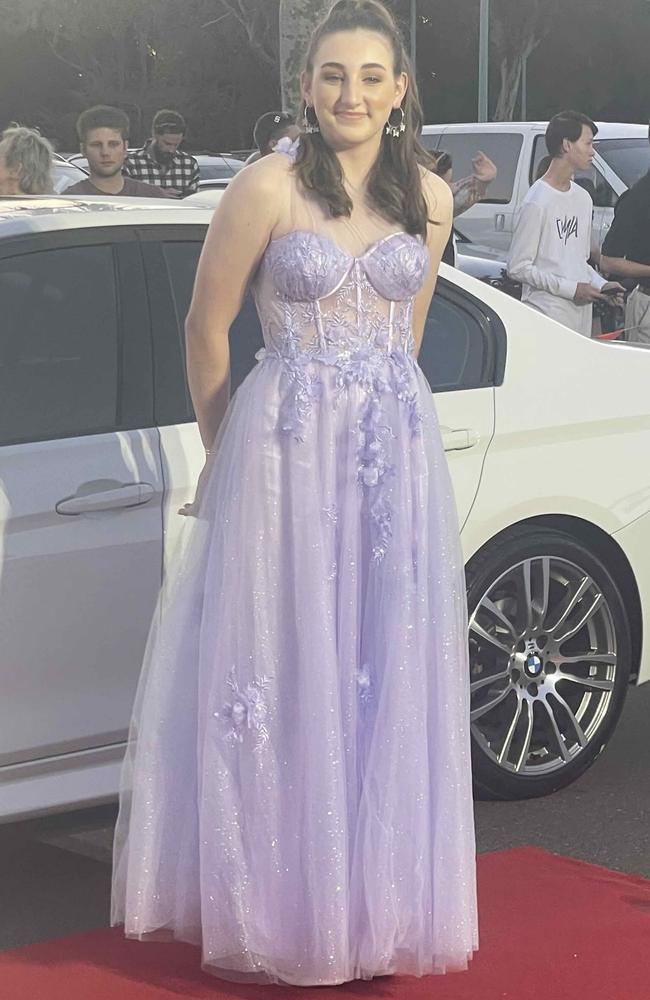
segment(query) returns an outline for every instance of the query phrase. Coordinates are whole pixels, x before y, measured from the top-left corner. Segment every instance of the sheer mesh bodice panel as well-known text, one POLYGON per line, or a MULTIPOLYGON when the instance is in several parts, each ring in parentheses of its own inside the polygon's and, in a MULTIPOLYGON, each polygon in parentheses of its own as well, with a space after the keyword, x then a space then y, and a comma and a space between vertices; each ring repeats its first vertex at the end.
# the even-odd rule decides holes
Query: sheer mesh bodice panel
POLYGON ((363 348, 387 354, 397 351, 411 353, 413 346, 411 329, 413 300, 422 285, 429 263, 427 250, 420 238, 398 231, 370 211, 355 211, 352 219, 331 219, 297 192, 294 179, 289 217, 276 231, 263 257, 253 288, 267 349, 284 356, 292 356, 299 352, 320 355, 322 359, 363 348))

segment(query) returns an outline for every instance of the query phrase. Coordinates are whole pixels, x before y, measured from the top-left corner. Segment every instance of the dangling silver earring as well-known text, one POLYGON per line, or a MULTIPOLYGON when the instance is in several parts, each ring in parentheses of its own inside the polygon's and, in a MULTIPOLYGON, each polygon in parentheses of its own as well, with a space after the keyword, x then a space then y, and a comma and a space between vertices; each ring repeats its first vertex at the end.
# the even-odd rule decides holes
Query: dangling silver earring
POLYGON ((398 108, 394 108, 391 113, 385 127, 385 133, 395 139, 399 139, 402 134, 406 131, 406 118, 404 110, 401 106, 398 108), (401 116, 399 122, 395 122, 393 119, 395 112, 399 112, 401 116))
POLYGON ((315 134, 320 132, 320 126, 316 117, 313 107, 306 105, 305 106, 303 117, 303 129, 306 134, 315 134), (313 120, 310 120, 309 112, 312 111, 313 120))

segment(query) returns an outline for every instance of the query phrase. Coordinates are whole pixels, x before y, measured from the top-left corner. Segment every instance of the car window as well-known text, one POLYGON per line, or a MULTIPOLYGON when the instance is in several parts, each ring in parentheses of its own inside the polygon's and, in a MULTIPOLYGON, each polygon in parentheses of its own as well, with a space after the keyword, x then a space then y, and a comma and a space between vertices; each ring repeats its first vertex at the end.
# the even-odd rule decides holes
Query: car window
POLYGON ((617 204, 618 196, 612 187, 600 171, 596 167, 592 167, 590 170, 577 172, 574 179, 576 183, 583 187, 590 195, 595 207, 602 208, 613 208, 617 204))
POLYGON ((429 151, 436 151, 441 143, 442 132, 435 132, 433 133, 422 133, 420 137, 420 142, 425 149, 429 151))
MULTIPOLYGON (((615 206, 619 197, 612 187, 597 167, 592 167, 588 170, 576 172, 575 181, 587 190, 591 197, 595 207, 602 208, 615 206)), ((541 161, 548 155, 544 135, 538 135, 535 139, 531 164, 530 181, 531 185, 535 181, 541 161)))
POLYGON ((598 153, 628 187, 633 186, 650 168, 650 145, 646 137, 601 140, 597 138, 594 144, 598 153))
POLYGON ((0 258, 0 302, 2 306, 2 320, 0 324, 0 444, 67 437, 112 430, 116 427, 118 416, 118 309, 113 252, 110 244, 78 247, 64 247, 0 258))
POLYGON ((529 184, 532 186, 536 179, 540 166, 542 160, 549 156, 544 135, 537 135, 534 140, 529 176, 529 184))
MULTIPOLYGON (((171 305, 158 325, 154 316, 154 328, 156 332, 156 416, 160 425, 187 422, 195 419, 185 376, 185 350, 184 325, 191 299, 196 270, 202 246, 201 240, 170 240, 160 243, 167 278, 171 305)), ((235 391, 255 364, 255 353, 264 345, 257 312, 250 294, 246 299, 230 330, 231 393, 235 391)))
POLYGON ((440 278, 430 307, 418 361, 433 391, 437 392, 476 388, 499 383, 502 377, 502 368, 505 357, 505 337, 500 320, 478 300, 440 278))
POLYGON ((76 164, 70 163, 63 163, 59 161, 55 161, 52 166, 52 180, 55 193, 63 193, 68 187, 88 178, 88 174, 76 164))
POLYGON ((202 180, 210 180, 226 178, 232 178, 235 172, 226 161, 215 164, 199 164, 200 176, 202 180))
POLYGON ((498 173, 494 181, 490 184, 482 201, 490 203, 509 204, 512 199, 518 164, 523 138, 521 133, 477 132, 444 132, 439 149, 451 155, 453 163, 453 180, 460 180, 472 174, 472 161, 478 151, 482 151, 495 163, 498 173))

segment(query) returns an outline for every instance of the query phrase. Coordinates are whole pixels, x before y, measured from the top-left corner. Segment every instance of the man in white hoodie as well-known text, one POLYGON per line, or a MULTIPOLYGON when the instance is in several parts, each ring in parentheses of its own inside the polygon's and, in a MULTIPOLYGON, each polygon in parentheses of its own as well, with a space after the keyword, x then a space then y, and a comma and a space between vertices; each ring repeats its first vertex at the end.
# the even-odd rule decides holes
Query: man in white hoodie
POLYGON ((608 282, 589 265, 593 203, 588 193, 573 181, 575 172, 590 169, 594 154, 593 140, 598 130, 594 122, 579 112, 565 111, 550 120, 546 133, 546 144, 552 161, 545 174, 533 184, 524 200, 514 233, 508 263, 508 274, 523 285, 522 300, 551 318, 586 336, 591 336, 593 302, 598 301, 613 301, 625 291, 618 282, 608 282))

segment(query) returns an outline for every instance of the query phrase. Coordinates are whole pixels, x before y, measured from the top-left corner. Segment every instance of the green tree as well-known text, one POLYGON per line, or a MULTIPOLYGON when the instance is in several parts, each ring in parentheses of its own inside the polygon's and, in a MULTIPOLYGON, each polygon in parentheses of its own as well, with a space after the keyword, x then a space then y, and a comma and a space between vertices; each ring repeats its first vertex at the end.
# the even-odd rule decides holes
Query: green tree
POLYGON ((559 14, 566 5, 560 0, 492 0, 491 33, 492 48, 497 57, 499 73, 499 91, 493 116, 493 120, 504 121, 513 120, 520 92, 523 67, 526 61, 552 29, 559 14))

